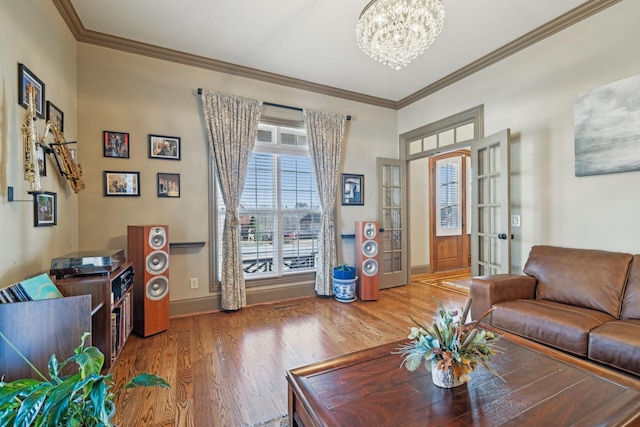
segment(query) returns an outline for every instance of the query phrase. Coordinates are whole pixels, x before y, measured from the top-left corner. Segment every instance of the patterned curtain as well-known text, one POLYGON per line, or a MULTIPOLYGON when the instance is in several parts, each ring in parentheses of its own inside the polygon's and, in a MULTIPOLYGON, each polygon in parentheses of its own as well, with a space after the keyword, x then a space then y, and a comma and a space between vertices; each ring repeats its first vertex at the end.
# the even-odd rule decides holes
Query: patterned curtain
POLYGON ((305 110, 305 120, 310 154, 314 167, 320 202, 322 208, 321 225, 318 241, 318 262, 316 266, 316 275, 315 290, 318 295, 332 295, 332 268, 337 265, 337 252, 335 222, 335 216, 338 185, 346 118, 342 115, 309 110, 305 110))
POLYGON ((258 124, 263 104, 256 100, 203 90, 201 96, 204 117, 211 154, 215 163, 219 183, 226 210, 222 239, 221 258, 221 307, 226 310, 238 310, 246 305, 246 294, 242 263, 238 209, 250 157, 255 143, 258 124))

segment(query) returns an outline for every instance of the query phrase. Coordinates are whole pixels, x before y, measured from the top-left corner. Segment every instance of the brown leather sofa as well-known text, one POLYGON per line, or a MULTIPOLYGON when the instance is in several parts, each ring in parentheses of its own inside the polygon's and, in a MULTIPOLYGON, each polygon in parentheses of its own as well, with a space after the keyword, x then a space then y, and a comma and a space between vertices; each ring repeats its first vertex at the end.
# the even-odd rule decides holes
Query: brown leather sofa
POLYGON ((592 250, 566 248, 547 246, 533 246, 524 268, 524 275, 503 274, 499 275, 474 277, 471 282, 471 318, 476 319, 490 308, 495 308, 483 321, 495 327, 589 360, 640 376, 640 255, 592 250))

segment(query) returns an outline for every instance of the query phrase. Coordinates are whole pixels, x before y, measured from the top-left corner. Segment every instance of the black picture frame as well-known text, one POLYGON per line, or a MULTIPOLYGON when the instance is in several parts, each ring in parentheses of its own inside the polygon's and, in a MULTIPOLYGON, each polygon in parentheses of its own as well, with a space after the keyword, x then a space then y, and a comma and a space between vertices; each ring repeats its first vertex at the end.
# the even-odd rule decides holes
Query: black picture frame
POLYGON ((103 179, 104 197, 140 197, 140 172, 120 171, 103 171, 103 179))
POLYGON ((159 197, 180 198, 180 174, 170 173, 157 173, 157 196, 159 197))
POLYGON ((52 192, 48 192, 39 192, 33 193, 34 201, 33 200, 34 212, 34 226, 37 227, 57 225, 57 194, 52 192))
POLYGON ((46 115, 47 121, 51 121, 57 125, 57 129, 61 132, 65 131, 64 130, 64 114, 62 110, 61 110, 54 104, 50 101, 46 101, 46 115))
POLYGON ((364 175, 354 174, 342 174, 342 205, 364 205, 364 175))
POLYGON ((180 160, 181 156, 181 138, 174 136, 168 136, 149 134, 149 158, 165 159, 170 160, 180 160))
POLYGON ((27 97, 27 85, 32 85, 36 91, 36 116, 40 118, 45 118, 45 84, 23 64, 19 63, 18 66, 18 104, 28 109, 29 101, 27 97))
POLYGON ((118 158, 130 158, 130 150, 129 133, 122 132, 108 131, 104 130, 103 133, 103 157, 118 158))
POLYGON ((46 159, 47 149, 42 145, 38 145, 37 147, 36 154, 36 158, 38 163, 40 176, 43 177, 47 175, 46 164, 46 159))

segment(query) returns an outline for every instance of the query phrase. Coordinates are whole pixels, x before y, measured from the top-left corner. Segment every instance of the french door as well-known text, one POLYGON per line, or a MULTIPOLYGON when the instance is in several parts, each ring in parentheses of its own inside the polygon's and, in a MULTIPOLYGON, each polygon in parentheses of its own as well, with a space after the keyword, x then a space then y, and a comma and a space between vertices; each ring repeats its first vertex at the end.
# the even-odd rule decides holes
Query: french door
POLYGON ((380 251, 379 288, 382 289, 409 284, 406 229, 406 161, 394 159, 377 158, 378 190, 378 220, 381 230, 379 239, 380 251))
POLYGON ((507 129, 476 142, 471 145, 472 170, 472 212, 473 210, 471 249, 473 276, 509 273, 511 264, 510 256, 511 250, 510 201, 510 160, 509 145, 510 131, 507 129))

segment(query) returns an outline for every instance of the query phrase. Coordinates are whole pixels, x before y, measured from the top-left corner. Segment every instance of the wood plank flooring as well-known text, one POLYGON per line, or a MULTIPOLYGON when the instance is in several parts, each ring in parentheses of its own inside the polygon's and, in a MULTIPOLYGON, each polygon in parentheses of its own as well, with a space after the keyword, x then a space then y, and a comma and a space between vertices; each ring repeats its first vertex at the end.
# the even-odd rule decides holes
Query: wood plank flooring
MULTIPOLYGON (((138 388, 126 390, 117 398, 117 413, 112 421, 120 427, 135 426, 183 426, 187 427, 226 426, 251 426, 287 413, 287 395, 286 370, 316 362, 328 358, 398 340, 407 336, 411 325, 409 314, 417 320, 429 321, 437 315, 436 296, 447 307, 457 308, 464 304, 466 296, 417 282, 406 286, 382 290, 378 301, 361 301, 345 304, 328 297, 311 297, 248 307, 236 312, 219 312, 172 319, 168 331, 146 338, 131 336, 111 371, 118 385, 140 372, 151 372, 162 376, 172 385, 172 389, 138 388)), ((398 368, 402 361, 398 355, 398 368)))

